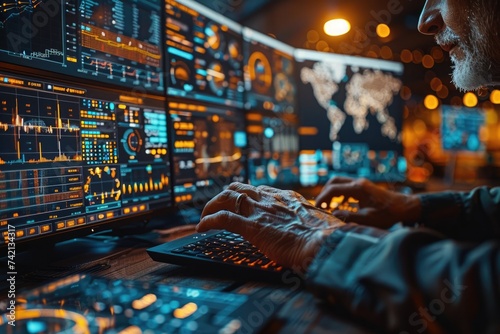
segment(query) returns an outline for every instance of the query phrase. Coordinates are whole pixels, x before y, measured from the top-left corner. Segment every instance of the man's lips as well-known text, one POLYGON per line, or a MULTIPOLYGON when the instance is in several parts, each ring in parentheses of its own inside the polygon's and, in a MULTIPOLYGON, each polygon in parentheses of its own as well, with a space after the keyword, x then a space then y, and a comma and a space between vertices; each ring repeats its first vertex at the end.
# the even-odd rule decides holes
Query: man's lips
POLYGON ((440 44, 440 46, 444 51, 449 52, 457 46, 457 44, 440 44))

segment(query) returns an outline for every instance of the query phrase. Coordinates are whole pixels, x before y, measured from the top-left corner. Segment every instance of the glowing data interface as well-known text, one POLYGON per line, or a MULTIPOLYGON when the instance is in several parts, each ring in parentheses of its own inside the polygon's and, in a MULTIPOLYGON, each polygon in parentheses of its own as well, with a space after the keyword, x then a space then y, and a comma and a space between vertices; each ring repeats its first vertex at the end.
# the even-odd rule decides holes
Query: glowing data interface
POLYGON ((249 182, 254 185, 261 185, 263 184, 284 187, 292 187, 298 184, 299 180, 299 169, 298 165, 299 143, 297 120, 293 115, 287 114, 266 116, 261 113, 253 112, 249 112, 246 116, 247 119, 249 182))
POLYGON ((399 92, 402 85, 401 76, 403 68, 400 63, 377 60, 367 58, 332 55, 305 50, 296 50, 296 56, 299 78, 298 85, 299 117, 301 126, 300 131, 300 150, 319 150, 331 152, 332 160, 329 164, 330 172, 337 174, 345 173, 351 176, 360 176, 378 180, 404 180, 406 172, 406 164, 403 154, 402 137, 401 133, 403 116, 402 103, 399 92))
POLYGON ((168 95, 193 98, 198 100, 238 107, 243 107, 244 93, 242 44, 241 27, 235 23, 208 9, 191 1, 178 1, 166 0, 166 48, 168 60, 168 95))
POLYGON ((24 66, 40 68, 107 83, 113 83, 128 87, 140 87, 152 92, 163 92, 163 88, 161 47, 162 43, 161 28, 161 2, 137 0, 125 1, 111 0, 101 1, 83 0, 79 1, 39 0, 26 2, 6 1, 0 4, 0 55, 3 60, 24 66))
POLYGON ((442 145, 444 150, 478 152, 484 151, 484 144, 480 138, 480 132, 485 123, 484 113, 481 109, 475 108, 456 107, 445 105, 442 108, 441 137, 442 145))
POLYGON ((0 154, 0 229, 5 230, 8 224, 16 226, 17 238, 37 236, 96 222, 105 221, 150 210, 170 203, 167 128, 167 116, 162 99, 128 97, 109 91, 100 91, 0 73, 0 140, 2 147, 0 154))
POLYGON ((295 99, 296 91, 296 85, 294 77, 295 65, 293 54, 293 48, 268 36, 247 28, 243 28, 245 64, 245 84, 247 92, 247 99, 245 105, 245 109, 253 109, 283 113, 294 113, 296 109, 296 103, 295 99))
POLYGON ((185 103, 171 102, 169 108, 173 126, 173 151, 175 180, 174 191, 176 203, 202 201, 214 196, 230 183, 235 181, 244 182, 246 178, 245 167, 246 159, 243 151, 247 143, 244 116, 236 110, 227 108, 185 103))
POLYGON ((333 156, 332 161, 333 165, 333 169, 336 174, 342 174, 350 176, 365 177, 377 181, 404 181, 407 169, 407 165, 406 160, 402 153, 395 150, 370 150, 368 144, 360 143, 347 143, 333 142, 333 156))

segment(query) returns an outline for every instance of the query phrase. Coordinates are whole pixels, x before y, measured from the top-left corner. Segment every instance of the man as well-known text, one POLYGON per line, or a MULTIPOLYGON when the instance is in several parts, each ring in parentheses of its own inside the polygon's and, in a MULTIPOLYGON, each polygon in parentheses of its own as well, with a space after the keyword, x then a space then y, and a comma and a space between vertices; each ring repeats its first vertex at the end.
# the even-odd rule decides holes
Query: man
MULTIPOLYGON (((263 186, 259 187, 236 183, 210 201, 204 209, 198 230, 225 229, 241 234, 277 262, 306 274, 309 289, 333 305, 350 313, 358 319, 371 325, 374 329, 387 332, 478 333, 500 333, 500 188, 479 187, 468 193, 452 192, 418 195, 407 195, 383 190, 369 181, 346 178, 334 178, 327 183, 316 201, 320 207, 334 196, 341 194, 360 199, 360 209, 357 213, 339 211, 332 215, 310 204, 297 193, 263 186), (384 230, 397 222, 413 227, 384 230)), ((500 37, 500 3, 496 0, 427 0, 420 18, 419 29, 422 33, 432 35, 443 49, 449 51, 453 64, 453 82, 463 90, 477 89, 495 84, 500 74, 500 52, 497 47, 500 37)))

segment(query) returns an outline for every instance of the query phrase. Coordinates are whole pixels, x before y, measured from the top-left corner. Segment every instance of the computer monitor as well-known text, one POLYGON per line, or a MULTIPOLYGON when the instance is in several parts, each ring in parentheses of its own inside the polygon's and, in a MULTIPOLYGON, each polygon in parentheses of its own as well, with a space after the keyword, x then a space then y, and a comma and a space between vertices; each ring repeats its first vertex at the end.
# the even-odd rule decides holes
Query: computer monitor
POLYGON ((0 230, 5 239, 15 233, 16 246, 46 244, 74 236, 81 235, 141 221, 159 212, 172 207, 172 198, 167 129, 167 115, 164 98, 153 95, 131 96, 118 90, 75 83, 58 81, 38 76, 32 76, 0 71, 0 141, 2 145, 0 152, 0 230))
POLYGON ((169 96, 188 98, 206 102, 227 105, 242 108, 244 99, 243 62, 241 26, 218 13, 192 0, 167 0, 165 5, 166 15, 166 52, 168 87, 167 91, 169 96))
POLYGON ((248 163, 249 183, 256 186, 261 185, 269 185, 274 187, 291 189, 296 188, 299 184, 299 172, 298 159, 299 151, 298 120, 295 114, 278 114, 253 111, 246 114, 247 123, 248 145, 248 163))
POLYGON ((268 111, 279 113, 287 113, 292 114, 296 112, 296 92, 295 73, 294 48, 284 43, 264 34, 246 27, 243 30, 245 65, 245 82, 246 92, 245 109, 249 110, 268 111))
POLYGON ((480 153, 485 151, 485 146, 480 137, 481 128, 484 126, 485 122, 484 112, 478 108, 470 108, 462 106, 441 105, 441 112, 442 117, 441 126, 441 141, 443 150, 451 152, 476 152, 480 153))
POLYGON ((318 169, 320 164, 328 163, 329 175, 344 175, 369 178, 375 181, 404 181, 406 176, 406 162, 404 158, 401 134, 403 114, 403 106, 399 93, 402 83, 403 64, 396 62, 297 49, 295 55, 297 69, 298 103, 300 126, 299 130, 301 151, 310 152, 303 157, 307 164, 305 169, 310 174, 314 159, 318 169))
POLYGON ((27 67, 36 68, 108 84, 114 84, 138 90, 160 93, 164 91, 162 48, 162 1, 158 0, 147 1, 143 0, 66 1, 50 0, 48 1, 4 1, 0 6, 0 61, 27 67))
POLYGON ((182 100, 170 100, 169 105, 169 111, 173 127, 172 136, 173 151, 174 189, 175 202, 179 209, 193 207, 202 209, 207 200, 215 196, 232 182, 247 182, 245 148, 247 144, 244 115, 240 110, 227 106, 203 104, 195 101, 189 102, 182 100))

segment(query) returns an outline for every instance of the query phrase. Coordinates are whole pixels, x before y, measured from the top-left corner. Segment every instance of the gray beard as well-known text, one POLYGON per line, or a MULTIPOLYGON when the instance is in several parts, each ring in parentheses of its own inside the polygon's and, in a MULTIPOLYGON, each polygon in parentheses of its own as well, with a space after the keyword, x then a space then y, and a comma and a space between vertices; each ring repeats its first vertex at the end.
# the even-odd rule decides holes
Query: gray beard
POLYGON ((490 68, 489 62, 484 55, 474 55, 467 49, 465 59, 461 60, 456 60, 452 58, 453 65, 452 80, 453 84, 461 91, 472 91, 492 84, 491 80, 491 76, 489 72, 490 68))

